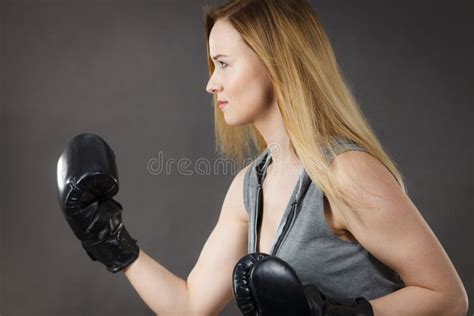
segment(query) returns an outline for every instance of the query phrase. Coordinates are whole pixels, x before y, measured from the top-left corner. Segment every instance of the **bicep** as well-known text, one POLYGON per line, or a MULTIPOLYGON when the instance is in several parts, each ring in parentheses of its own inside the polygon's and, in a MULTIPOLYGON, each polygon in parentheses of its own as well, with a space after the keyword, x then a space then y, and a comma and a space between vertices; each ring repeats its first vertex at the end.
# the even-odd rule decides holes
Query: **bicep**
POLYGON ((406 285, 418 286, 444 293, 460 293, 462 285, 455 269, 439 241, 414 204, 382 163, 368 154, 351 152, 339 160, 338 180, 344 191, 353 198, 362 200, 365 205, 346 209, 346 219, 349 223, 350 231, 363 247, 383 263, 397 272, 401 277, 406 285), (348 174, 356 185, 343 185, 349 183, 348 174))
POLYGON ((190 308, 199 315, 216 315, 229 303, 233 296, 232 289, 232 275, 233 269, 238 260, 246 254, 247 250, 247 227, 246 213, 243 201, 243 182, 242 180, 244 169, 235 178, 230 186, 225 198, 217 224, 212 231, 203 248, 196 264, 190 273, 187 279, 188 289, 190 301, 190 308))

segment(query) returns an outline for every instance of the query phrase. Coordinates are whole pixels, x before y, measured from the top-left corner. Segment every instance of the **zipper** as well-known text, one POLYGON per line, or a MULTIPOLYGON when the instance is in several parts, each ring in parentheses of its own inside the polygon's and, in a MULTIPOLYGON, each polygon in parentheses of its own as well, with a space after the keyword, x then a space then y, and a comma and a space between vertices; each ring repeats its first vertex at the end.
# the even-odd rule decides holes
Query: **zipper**
POLYGON ((252 253, 256 252, 258 239, 258 233, 259 221, 261 221, 261 217, 259 213, 261 212, 260 208, 261 192, 261 184, 257 184, 257 192, 255 205, 254 220, 254 238, 252 248, 252 253))
POLYGON ((286 240, 287 233, 290 229, 292 226, 294 222, 297 205, 297 201, 295 200, 291 205, 291 209, 285 221, 285 223, 281 233, 279 236, 271 255, 275 256, 280 248, 284 240, 286 240))

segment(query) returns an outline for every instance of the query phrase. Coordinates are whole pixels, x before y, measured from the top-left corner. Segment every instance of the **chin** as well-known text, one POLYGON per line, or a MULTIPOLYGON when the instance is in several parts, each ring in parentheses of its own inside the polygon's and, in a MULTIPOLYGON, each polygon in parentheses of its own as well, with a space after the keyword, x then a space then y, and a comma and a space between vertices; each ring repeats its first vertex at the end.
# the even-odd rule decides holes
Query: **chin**
POLYGON ((226 115, 224 115, 225 122, 230 126, 238 126, 243 125, 248 123, 247 121, 242 119, 243 118, 237 118, 226 115))
POLYGON ((227 125, 232 126, 239 126, 245 124, 245 122, 238 121, 234 121, 226 119, 225 122, 226 120, 227 125))

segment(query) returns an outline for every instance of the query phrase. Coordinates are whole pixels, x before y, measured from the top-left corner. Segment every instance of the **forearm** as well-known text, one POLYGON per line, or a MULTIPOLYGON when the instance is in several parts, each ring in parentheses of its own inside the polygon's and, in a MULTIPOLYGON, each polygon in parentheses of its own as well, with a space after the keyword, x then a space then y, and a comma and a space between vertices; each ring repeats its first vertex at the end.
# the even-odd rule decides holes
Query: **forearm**
POLYGON ((187 286, 186 281, 172 273, 140 249, 139 257, 130 265, 123 272, 142 299, 152 310, 156 315, 185 315, 189 314, 189 303, 187 286))
POLYGON ((370 301, 373 308, 374 314, 376 316, 406 315, 407 316, 414 315, 419 316, 438 315, 455 316, 466 315, 465 307, 460 298, 454 296, 450 297, 444 294, 425 288, 414 286, 408 286, 390 294, 370 301))

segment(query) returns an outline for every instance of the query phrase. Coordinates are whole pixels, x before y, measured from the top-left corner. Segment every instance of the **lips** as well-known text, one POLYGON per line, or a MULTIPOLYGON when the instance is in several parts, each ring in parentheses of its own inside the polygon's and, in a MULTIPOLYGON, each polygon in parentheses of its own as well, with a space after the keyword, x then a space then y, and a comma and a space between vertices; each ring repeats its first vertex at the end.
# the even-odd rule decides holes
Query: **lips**
POLYGON ((220 109, 222 109, 229 103, 226 101, 218 101, 218 105, 220 109))

